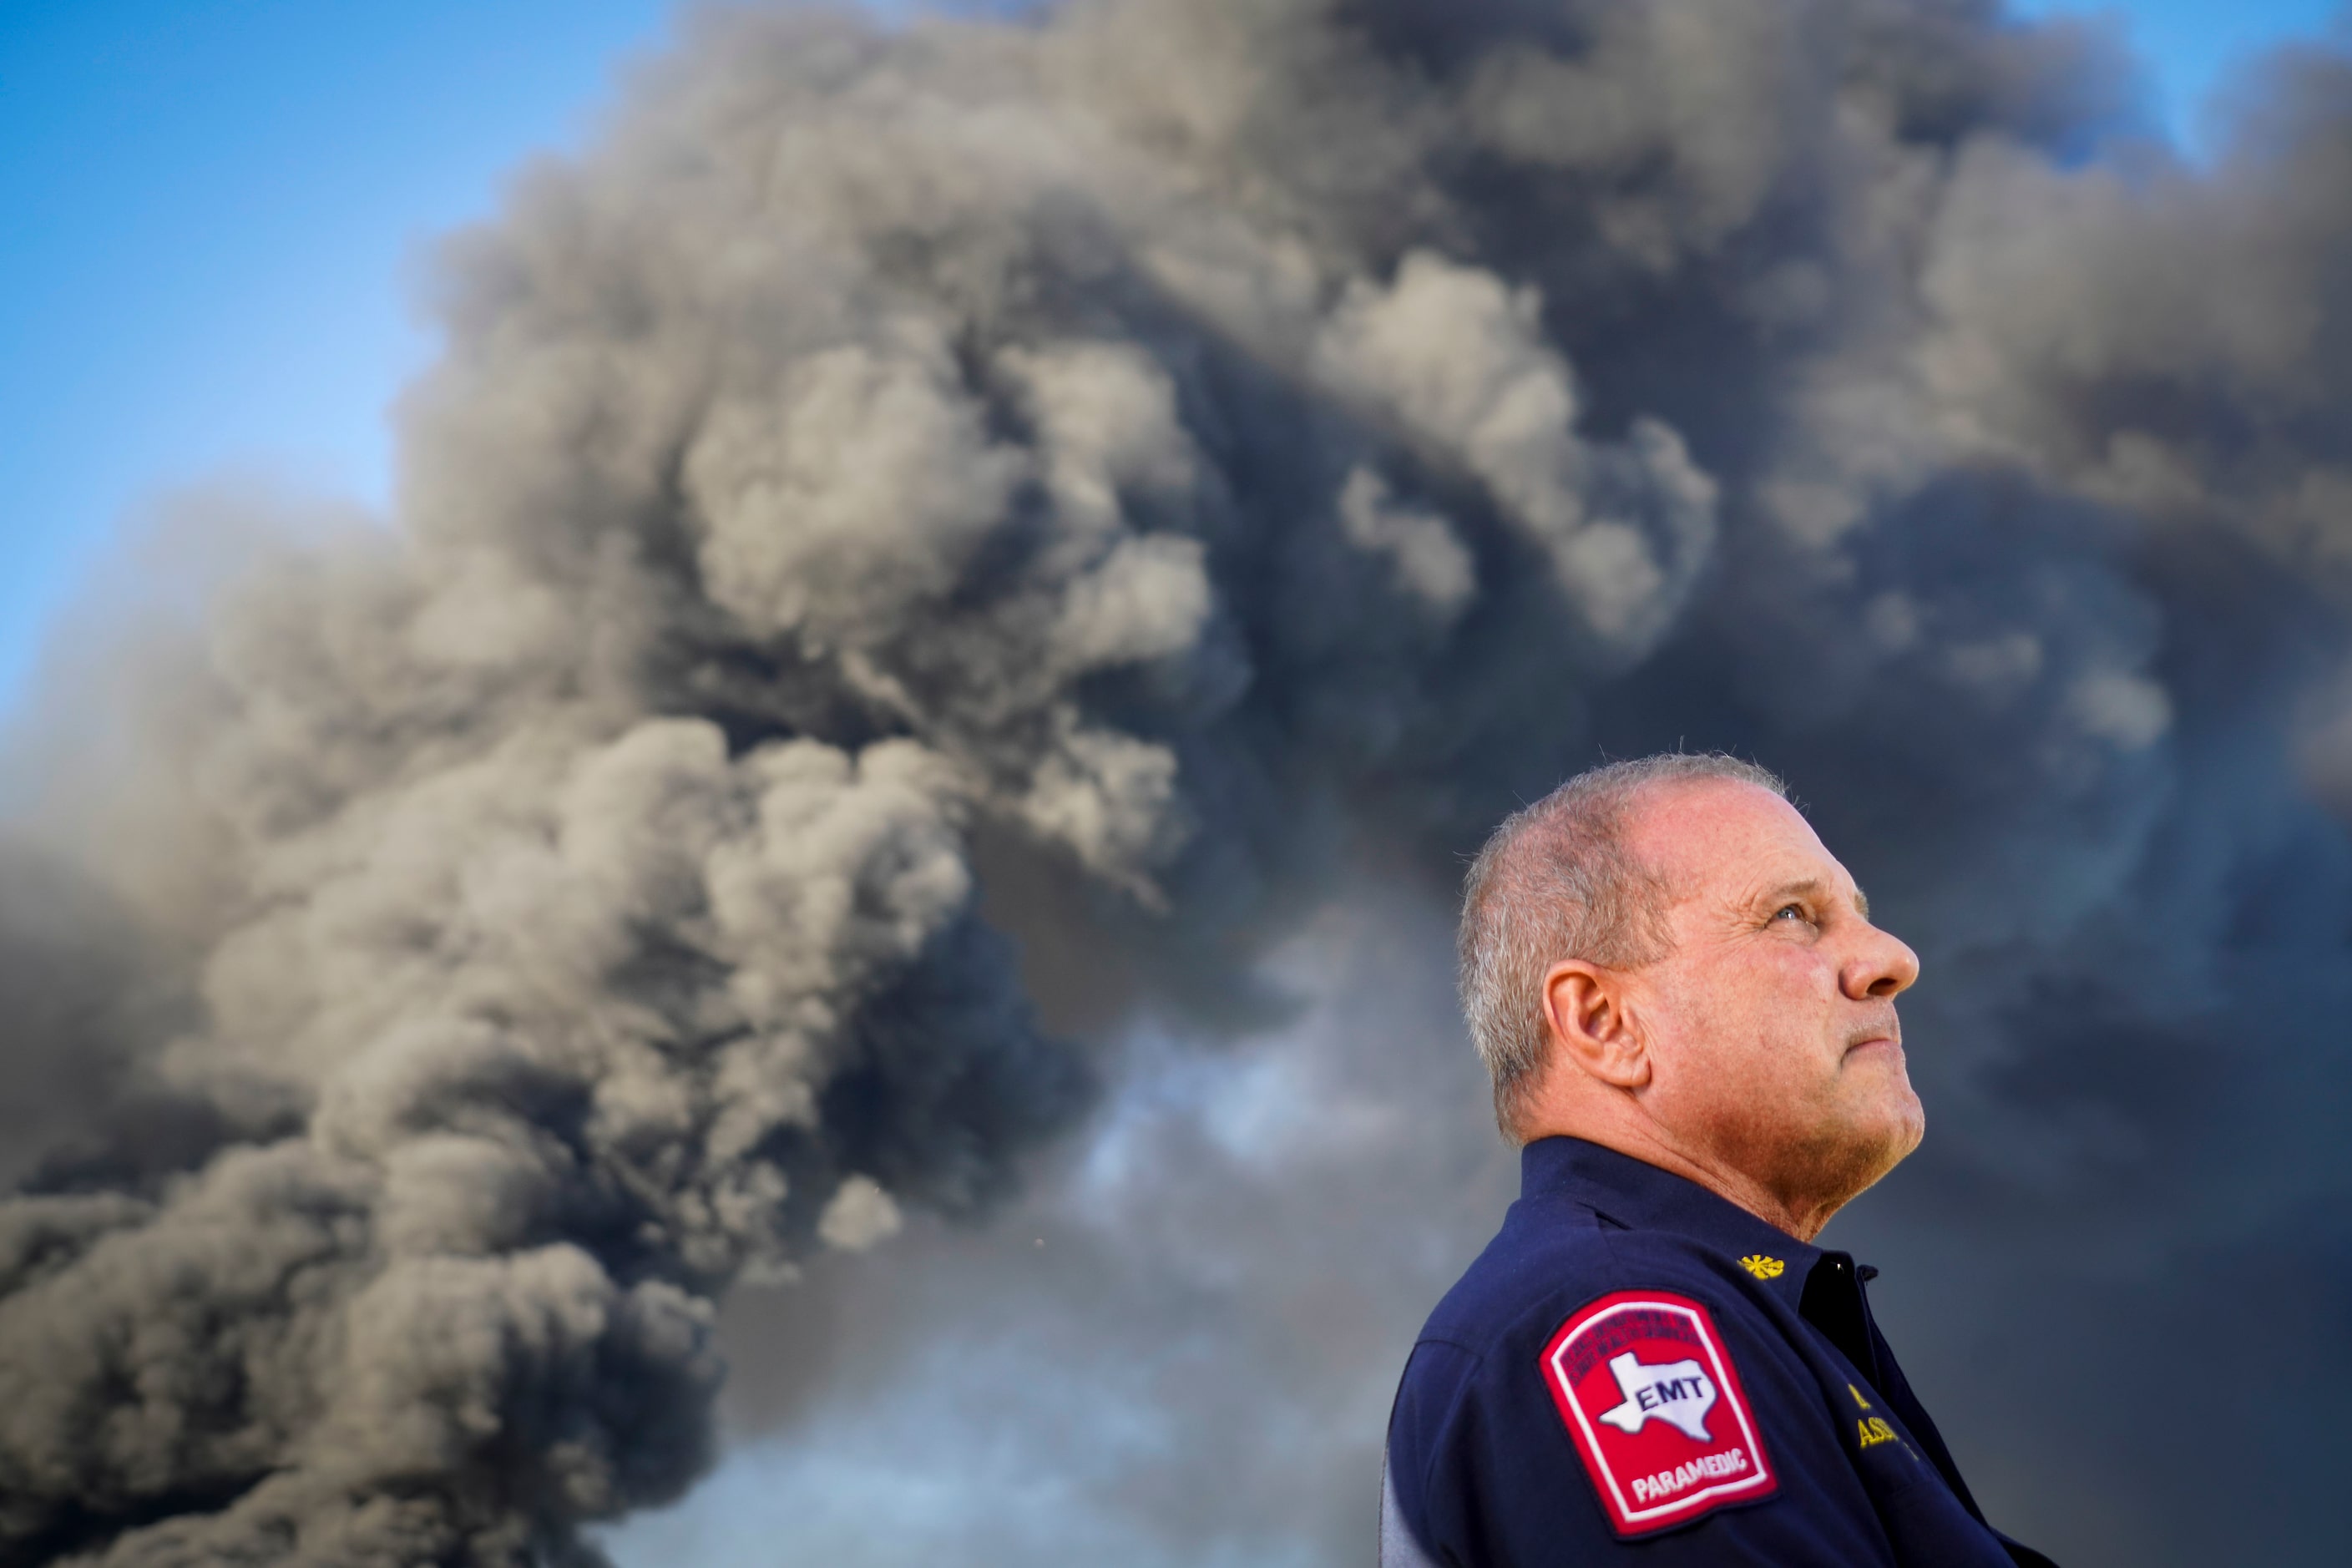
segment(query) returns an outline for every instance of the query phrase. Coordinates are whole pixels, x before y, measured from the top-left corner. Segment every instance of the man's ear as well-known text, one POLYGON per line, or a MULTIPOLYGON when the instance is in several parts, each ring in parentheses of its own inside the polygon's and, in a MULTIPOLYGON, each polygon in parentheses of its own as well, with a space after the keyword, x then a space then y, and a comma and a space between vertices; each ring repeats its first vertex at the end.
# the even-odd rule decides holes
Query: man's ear
POLYGON ((1651 1068, 1640 1030, 1628 1011, 1624 976, 1581 960, 1564 960, 1554 964, 1545 974, 1542 999, 1549 1033, 1564 1063, 1603 1083, 1621 1089, 1638 1089, 1650 1081, 1651 1068))

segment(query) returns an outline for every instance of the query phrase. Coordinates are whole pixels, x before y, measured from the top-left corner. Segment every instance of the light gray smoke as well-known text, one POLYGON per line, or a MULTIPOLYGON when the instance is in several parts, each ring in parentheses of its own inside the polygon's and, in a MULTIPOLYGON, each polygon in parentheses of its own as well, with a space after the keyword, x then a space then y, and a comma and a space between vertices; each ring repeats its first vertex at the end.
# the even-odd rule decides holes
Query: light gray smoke
MULTIPOLYGON (((1974 1361, 2069 1390, 2082 1509, 2054 1491, 2042 1436, 1990 1462, 1992 1495, 2094 1552, 2122 1489, 2205 1467, 2211 1489, 2273 1487, 2271 1554, 2309 1550, 2325 1402, 2218 1456, 2164 1438, 2237 1408, 2202 1383, 2167 1415, 2138 1368, 2228 1323, 2227 1279, 2282 1257, 2314 1323, 2352 1297, 2344 1166, 2321 1132, 2348 1097, 2329 1024, 2351 994, 2352 855, 2315 801, 2352 799, 2345 625, 2352 488, 2352 65, 2312 50, 2251 79, 2237 141, 2204 172, 2132 137, 2127 78, 2097 34, 2013 24, 1974 0, 1124 1, 1007 22, 877 25, 799 10, 705 15, 587 157, 528 172, 498 222, 447 245, 436 275, 446 353, 407 398, 396 526, 296 531, 179 630, 152 625, 19 745, 28 847, 0 868, 12 1196, 0 1205, 0 1562, 362 1563, 593 1562, 582 1525, 677 1497, 713 1455, 717 1300, 921 1227, 908 1270, 953 1267, 1003 1312, 1053 1279, 1072 1352, 1158 1294, 1107 1242, 1054 1276, 974 1263, 924 1216, 983 1214, 1120 1073, 1134 1019, 1196 1037, 1277 1025, 1297 996, 1262 961, 1339 889, 1437 907, 1487 825, 1601 749, 1732 745, 1787 773, 1928 968, 1911 1030, 1935 1127, 1887 1245, 1941 1223, 1979 1247, 1976 1291, 1917 1309, 1927 1390, 1974 1361)), ((1325 1260, 1393 1299, 1322 1362, 1247 1314, 1170 1400, 1177 1451, 1217 1442, 1278 1394, 1347 1427, 1164 1469, 1121 1517, 1165 1542, 1331 1560, 1364 1548, 1348 1480, 1376 1453, 1381 1397, 1446 1248, 1399 1275, 1325 1260)), ((1368 1184, 1379 1141, 1255 1174, 1316 1201, 1248 1216, 1246 1163, 1182 1159, 1178 1141, 1143 1145, 1166 1186, 1129 1206, 1139 1249, 1202 1226, 1244 1281, 1299 1253, 1273 1214, 1382 1244, 1374 1210, 1470 1156, 1430 1154, 1368 1184)), ((1423 1007, 1348 1014, 1369 1084, 1422 1085, 1416 1054, 1455 1049, 1423 1007)), ((2249 1510, 2185 1493, 2143 1562, 2231 1556, 2249 1510)), ((886 1311, 840 1329, 845 1363, 888 1360, 918 1326, 886 1311)), ((966 1544, 1011 1562, 1059 1550, 1010 1527, 966 1544)), ((1478 1117, 1389 1134, 1481 1149, 1478 1117)), ((992 1418, 1033 1427, 1034 1385, 992 1418)))

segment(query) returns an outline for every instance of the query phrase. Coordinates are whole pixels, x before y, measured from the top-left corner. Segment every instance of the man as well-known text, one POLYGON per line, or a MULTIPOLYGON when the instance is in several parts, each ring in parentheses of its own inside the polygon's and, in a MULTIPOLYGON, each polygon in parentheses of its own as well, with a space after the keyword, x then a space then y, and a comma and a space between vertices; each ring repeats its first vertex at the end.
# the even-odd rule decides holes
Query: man
POLYGON ((1874 1271, 1811 1244, 1828 1219, 1917 1146, 1925 1119, 1906 1071, 1895 1000, 1918 975, 1915 953, 1870 922, 1864 897, 1766 771, 1726 757, 1670 755, 1611 764, 1579 776, 1499 827, 1469 873, 1461 931, 1462 995, 1505 1132, 1523 1146, 1523 1194, 1492 1243, 1431 1316, 1408 1362, 1391 1421, 1381 1532, 1383 1568, 1519 1568, 1597 1563, 2003 1568, 2048 1561, 1990 1529, 1874 1321, 1864 1287, 1874 1271))

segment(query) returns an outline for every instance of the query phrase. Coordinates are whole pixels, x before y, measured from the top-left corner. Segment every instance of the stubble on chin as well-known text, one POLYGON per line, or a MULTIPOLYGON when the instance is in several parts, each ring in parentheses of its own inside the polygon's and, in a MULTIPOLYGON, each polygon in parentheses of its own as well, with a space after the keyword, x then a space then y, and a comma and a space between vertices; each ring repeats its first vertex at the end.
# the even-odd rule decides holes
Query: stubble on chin
POLYGON ((1843 1069, 1866 1071, 1875 1081, 1858 1104, 1853 1104, 1829 1141, 1843 1145, 1843 1154, 1832 1157, 1823 1177, 1834 1174, 1848 1189, 1848 1196, 1857 1195, 1885 1175, 1918 1147, 1925 1135, 1924 1107, 1908 1079, 1906 1066, 1899 1042, 1889 1046, 1873 1045, 1863 1049, 1877 1060, 1858 1060, 1856 1053, 1850 1052, 1843 1069))

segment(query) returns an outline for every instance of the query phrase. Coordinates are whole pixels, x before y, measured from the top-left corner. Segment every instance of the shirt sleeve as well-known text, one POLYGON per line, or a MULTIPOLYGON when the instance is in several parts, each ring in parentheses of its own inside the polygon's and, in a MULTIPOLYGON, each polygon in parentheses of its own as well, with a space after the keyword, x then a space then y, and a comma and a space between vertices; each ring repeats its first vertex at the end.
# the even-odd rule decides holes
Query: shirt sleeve
POLYGON ((1483 1348, 1424 1342, 1410 1360, 1391 1423, 1387 1490, 1397 1547, 1383 1528, 1383 1568, 1532 1568, 1637 1561, 1652 1568, 1752 1563, 1793 1568, 1893 1568, 1895 1559, 1811 1374, 1793 1354, 1776 1354, 1757 1324, 1685 1290, 1619 1290, 1580 1303, 1483 1348), (1701 1311, 1703 1327, 1676 1312, 1701 1311), (1561 1369, 1574 1375, 1564 1399, 1561 1369))

